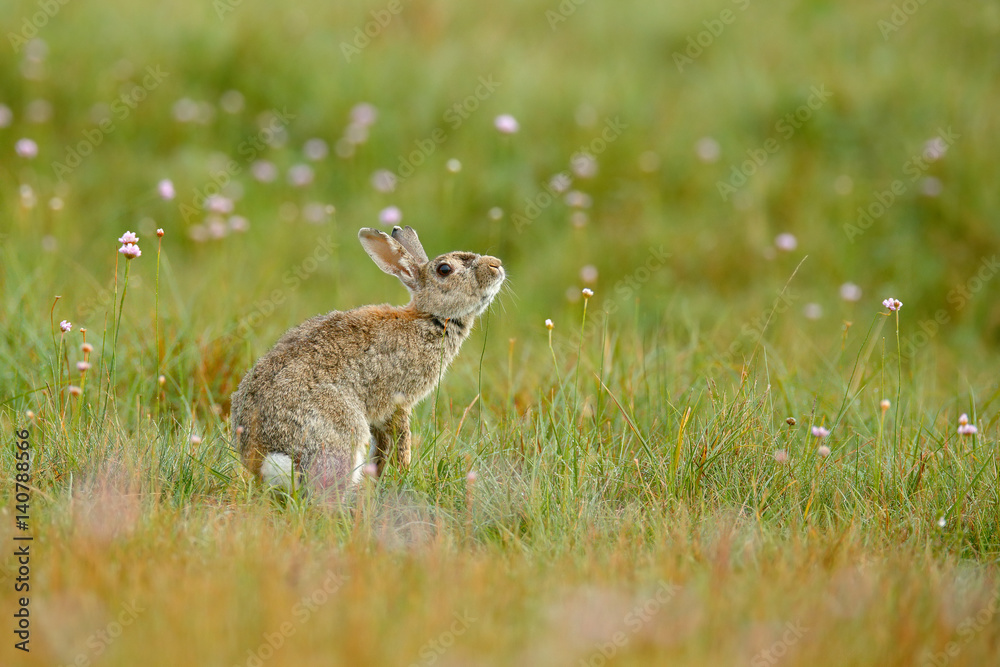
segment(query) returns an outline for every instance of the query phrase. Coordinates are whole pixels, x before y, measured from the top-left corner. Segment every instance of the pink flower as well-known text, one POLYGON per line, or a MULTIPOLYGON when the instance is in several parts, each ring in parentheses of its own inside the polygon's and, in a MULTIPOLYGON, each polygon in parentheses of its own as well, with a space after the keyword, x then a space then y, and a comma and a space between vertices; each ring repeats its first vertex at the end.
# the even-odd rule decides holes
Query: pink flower
POLYGON ((519 123, 511 114, 503 114, 496 117, 494 121, 494 125, 498 131, 504 134, 513 134, 519 131, 519 123))
POLYGON ((118 252, 126 257, 127 261, 141 256, 141 251, 138 245, 132 244, 124 244, 119 248, 118 252))
POLYGON ((402 214, 399 208, 395 206, 390 206, 379 212, 379 219, 382 224, 387 225, 395 225, 402 221, 402 214))
POLYGON ((72 323, 67 320, 62 320, 60 323, 60 330, 64 333, 68 332, 72 330, 72 323))
POLYGON ((813 426, 811 430, 813 436, 821 439, 826 437, 829 435, 830 431, 822 426, 813 426))
POLYGON ((890 311, 897 311, 904 305, 900 301, 893 298, 889 298, 882 301, 883 305, 890 311))
POLYGON ((824 458, 829 456, 831 453, 831 448, 825 445, 822 445, 817 448, 817 453, 819 456, 824 458))
POLYGON ((82 388, 71 384, 68 388, 68 391, 71 396, 78 397, 82 394, 82 388))
POLYGON ((977 427, 972 424, 966 424, 958 426, 958 433, 961 435, 975 435, 978 431, 977 427))
POLYGON ((775 246, 779 249, 785 251, 793 251, 797 246, 797 239, 792 233, 780 233, 775 239, 775 246))
POLYGON ((175 196, 175 189, 171 180, 167 179, 159 181, 157 188, 160 197, 165 200, 172 200, 175 196))
POLYGON ((87 371, 91 369, 91 364, 85 361, 81 361, 76 363, 77 370, 82 373, 87 371))
POLYGON ((118 242, 126 245, 131 244, 136 244, 140 241, 137 235, 130 231, 126 231, 123 236, 118 239, 118 242))
POLYGON ((16 142, 15 149, 18 156, 29 159, 32 159, 36 157, 38 153, 38 146, 36 142, 28 138, 22 138, 16 142))
POLYGON ((210 211, 216 213, 228 214, 232 212, 234 208, 233 200, 223 195, 216 194, 208 197, 205 202, 205 208, 210 211))
POLYGON ((774 452, 773 457, 776 462, 780 464, 785 464, 788 462, 789 458, 787 451, 783 449, 780 449, 774 452))

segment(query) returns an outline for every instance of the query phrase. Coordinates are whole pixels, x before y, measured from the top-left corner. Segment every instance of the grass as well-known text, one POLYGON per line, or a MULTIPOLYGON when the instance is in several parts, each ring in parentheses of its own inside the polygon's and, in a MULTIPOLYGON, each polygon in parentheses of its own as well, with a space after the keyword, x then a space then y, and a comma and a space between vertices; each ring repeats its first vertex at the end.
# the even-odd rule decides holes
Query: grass
MULTIPOLYGON (((550 26, 557 5, 521 0, 490 9, 459 2, 408 3, 347 63, 342 46, 389 4, 339 5, 307 1, 283 8, 184 1, 158 7, 106 0, 62 6, 29 44, 0 63, 0 100, 14 116, 0 131, 0 424, 1 608, 7 621, 0 664, 37 665, 815 664, 984 665, 1000 655, 1000 464, 997 415, 1000 312, 996 299, 997 123, 997 9, 924 5, 885 38, 878 26, 893 10, 868 3, 584 3, 550 26), (483 319, 439 390, 414 412, 414 464, 365 484, 349 508, 296 500, 280 504, 254 485, 228 447, 228 398, 249 366, 289 327, 318 312, 404 298, 402 290, 373 266, 353 239, 394 204, 432 253, 461 248, 498 255, 509 270, 511 288, 483 319), (17 507, 15 433, 24 428, 31 444, 31 653, 14 649, 17 507), (597 175, 573 178, 571 204, 549 190, 582 145, 596 157, 597 175), (351 111, 361 101, 379 111, 364 143, 344 144, 351 111), (734 18, 680 69, 673 58, 728 8, 734 18), (202 199, 220 187, 250 227, 206 211, 202 199), (414 167, 391 193, 372 188, 373 172, 414 167), (719 186, 763 149, 767 159, 731 193, 719 186), (144 255, 126 263, 115 239, 137 230, 144 255), (502 112, 518 118, 520 131, 502 136, 492 122, 502 112), (92 148, 68 174, 56 167, 84 142, 92 148), (809 116, 789 135, 779 123, 804 105, 809 116), (19 157, 14 144, 25 136, 37 143, 37 158, 19 157), (330 154, 311 161, 304 145, 323 138, 330 154), (860 301, 839 298, 846 281, 862 287, 860 301), (94 349, 80 374, 82 327, 94 349), (312 167, 311 183, 287 182, 303 165, 312 167), (274 166, 277 180, 258 181, 262 160, 274 166), (164 177, 176 187, 171 201, 156 192, 164 177), (780 233, 795 235, 793 250, 774 246, 780 233), (904 302, 896 314, 879 305, 888 296, 904 302), (957 434, 962 412, 979 432, 957 434), (809 109, 813 89, 831 94, 809 109)), ((0 23, 17 35, 38 5, 17 1, 0 8, 0 23)))

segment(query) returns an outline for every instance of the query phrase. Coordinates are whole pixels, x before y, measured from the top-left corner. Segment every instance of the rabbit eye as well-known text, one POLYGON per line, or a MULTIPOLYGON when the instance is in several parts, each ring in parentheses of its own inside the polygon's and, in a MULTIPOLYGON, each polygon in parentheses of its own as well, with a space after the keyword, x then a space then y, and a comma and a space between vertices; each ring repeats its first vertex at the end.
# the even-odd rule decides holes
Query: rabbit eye
POLYGON ((437 268, 437 273, 442 277, 446 277, 453 272, 452 266, 446 263, 441 263, 437 268))

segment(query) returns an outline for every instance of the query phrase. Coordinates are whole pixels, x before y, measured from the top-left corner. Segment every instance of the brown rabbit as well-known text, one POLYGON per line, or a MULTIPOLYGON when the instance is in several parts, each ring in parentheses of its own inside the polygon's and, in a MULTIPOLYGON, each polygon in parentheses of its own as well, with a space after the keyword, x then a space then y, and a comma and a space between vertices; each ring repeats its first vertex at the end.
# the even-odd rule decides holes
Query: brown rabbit
POLYGON ((359 242, 383 272, 399 277, 412 296, 407 306, 372 305, 317 316, 286 332, 270 351, 256 362, 232 397, 232 424, 236 448, 248 469, 269 484, 290 489, 306 480, 307 486, 348 488, 359 482, 364 463, 373 458, 379 474, 390 456, 402 467, 410 464, 410 438, 409 417, 412 407, 432 391, 469 334, 476 317, 486 310, 506 279, 500 259, 467 252, 450 252, 429 261, 414 229, 395 227, 390 235, 368 227, 359 230, 359 242))

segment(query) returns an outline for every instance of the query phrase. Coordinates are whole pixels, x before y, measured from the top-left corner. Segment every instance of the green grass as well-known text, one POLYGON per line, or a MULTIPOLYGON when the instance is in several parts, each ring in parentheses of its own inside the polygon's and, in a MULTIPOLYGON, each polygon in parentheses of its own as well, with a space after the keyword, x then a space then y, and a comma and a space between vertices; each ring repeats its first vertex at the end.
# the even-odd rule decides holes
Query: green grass
MULTIPOLYGON (((553 3, 409 2, 347 63, 342 45, 389 3, 268 5, 180 2, 160 6, 107 0, 65 4, 38 32, 46 47, 11 45, 0 63, 0 100, 14 115, 0 133, 0 498, 2 664, 222 665, 639 664, 986 665, 1000 658, 1000 461, 998 434, 997 163, 1000 10, 989 4, 956 8, 928 2, 885 39, 878 26, 894 9, 868 3, 583 3, 552 28, 553 3), (249 366, 288 328, 317 313, 406 298, 402 289, 370 263, 355 239, 388 205, 398 206, 432 254, 458 249, 497 254, 508 269, 510 285, 480 324, 436 394, 414 411, 414 465, 367 482, 350 508, 298 500, 280 504, 254 485, 229 447, 228 398, 249 366), (31 444, 31 654, 14 650, 16 498, 16 432, 23 428, 31 444), (581 210, 547 194, 550 182, 585 144, 596 153, 598 173, 572 182, 593 204, 581 210), (222 181, 250 229, 200 241, 213 227, 199 198, 222 181), (378 109, 367 140, 340 158, 337 145, 360 101, 378 109), (680 71, 673 58, 726 10, 732 20, 680 71), (388 194, 371 187, 376 169, 395 170, 423 145, 413 173, 388 194), (767 160, 733 193, 719 194, 735 167, 763 150, 767 160), (808 102, 814 86, 830 93, 791 134, 781 120, 808 102), (144 254, 126 265, 115 239, 136 230, 144 254), (96 145, 70 173, 52 166, 83 141, 96 145), (450 116, 484 81, 499 84, 466 113, 450 116), (286 174, 301 163, 313 167, 313 182, 296 188, 286 174), (519 133, 502 136, 492 124, 504 112, 519 119, 519 133), (325 140, 330 155, 310 162, 303 146, 312 137, 325 140), (928 141, 940 136, 949 146, 940 160, 920 159, 928 141), (705 136, 718 144, 717 160, 699 160, 695 144, 705 136), (14 144, 24 136, 38 143, 36 159, 18 157, 14 144), (276 181, 254 180, 255 160, 274 163, 276 181), (865 230, 856 211, 889 199, 865 230), (205 122, 178 122, 186 98, 205 122), (859 302, 839 298, 846 281, 862 287, 859 302), (81 326, 94 349, 84 379, 81 326), (155 186, 171 178, 178 196, 163 201, 155 186), (905 303, 897 318, 880 305, 889 296, 905 303), (793 251, 775 248, 780 233, 795 235, 793 251), (962 412, 979 432, 958 435, 962 412), (594 145, 609 121, 622 129, 594 145)), ((4 35, 19 33, 40 5, 18 1, 0 7, 4 35)))

